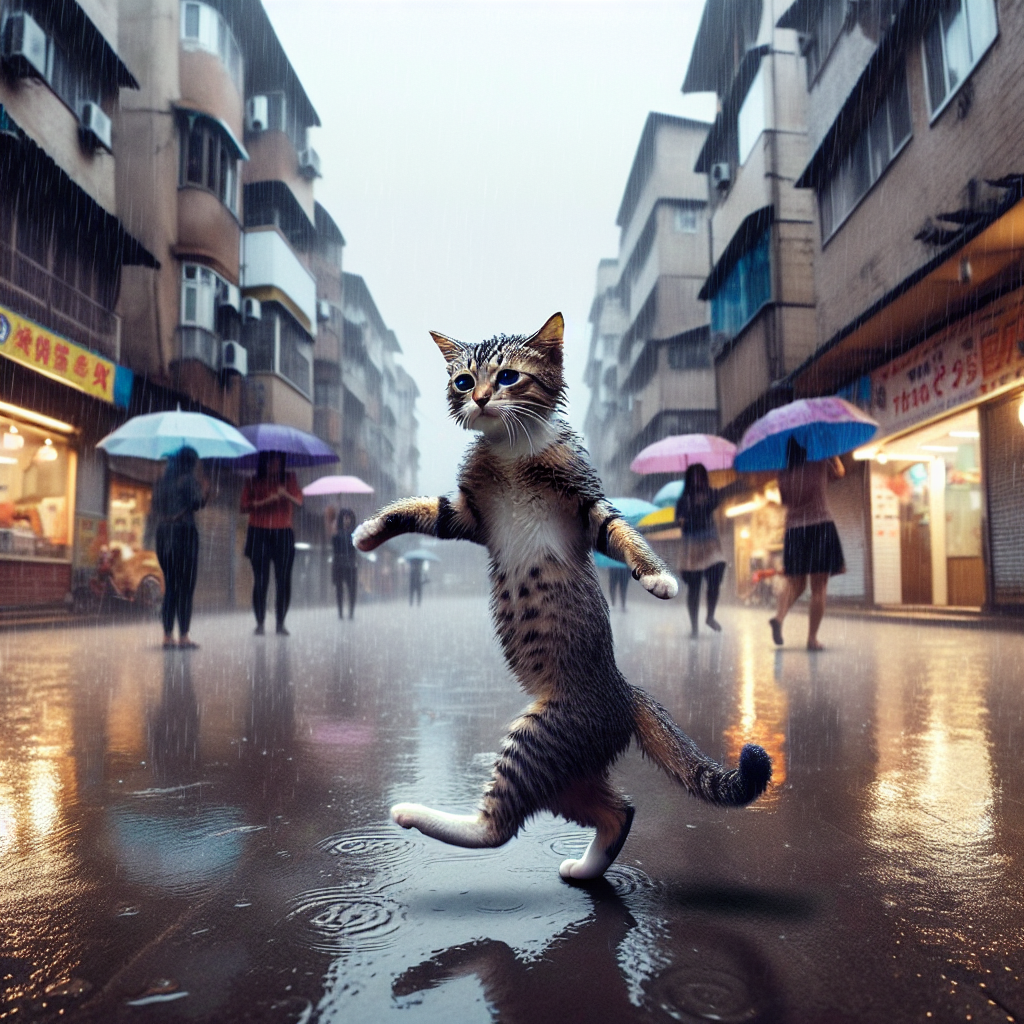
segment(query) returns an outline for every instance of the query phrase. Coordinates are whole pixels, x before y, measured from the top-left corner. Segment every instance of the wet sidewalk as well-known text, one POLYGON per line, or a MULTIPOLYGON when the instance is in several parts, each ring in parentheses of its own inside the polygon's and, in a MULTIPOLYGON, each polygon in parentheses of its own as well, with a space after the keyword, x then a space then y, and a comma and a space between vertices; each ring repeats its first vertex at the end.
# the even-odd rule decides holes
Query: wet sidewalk
POLYGON ((633 833, 605 883, 582 890, 560 882, 557 864, 585 847, 590 835, 557 819, 540 818, 504 849, 479 852, 450 848, 390 825, 386 808, 400 798, 463 811, 473 806, 506 723, 526 703, 501 664, 482 599, 428 599, 417 610, 400 603, 364 607, 344 623, 326 609, 290 616, 291 638, 253 638, 247 615, 201 617, 192 630, 202 650, 164 653, 154 623, 1 633, 0 643, 0 1018, 37 1021, 474 1022, 800 1022, 1018 1021, 1024 1014, 1024 636, 831 617, 821 631, 828 650, 811 656, 802 647, 805 619, 790 617, 786 649, 772 647, 764 613, 723 608, 724 635, 687 639, 682 602, 658 603, 632 587, 628 613, 613 612, 620 665, 631 681, 650 689, 709 754, 732 761, 748 739, 765 744, 775 760, 775 785, 749 810, 724 811, 698 804, 631 751, 616 773, 638 807, 633 833))

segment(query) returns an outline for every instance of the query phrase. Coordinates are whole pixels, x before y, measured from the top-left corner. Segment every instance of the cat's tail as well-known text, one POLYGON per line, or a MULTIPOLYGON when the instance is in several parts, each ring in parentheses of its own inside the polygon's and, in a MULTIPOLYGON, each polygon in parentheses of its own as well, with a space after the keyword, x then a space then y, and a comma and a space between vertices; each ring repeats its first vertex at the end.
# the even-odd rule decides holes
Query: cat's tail
POLYGON ((764 792, 772 775, 771 758, 761 746, 746 744, 741 751, 738 768, 727 770, 703 753, 689 736, 678 727, 666 709, 644 691, 632 686, 634 707, 634 734, 644 754, 694 796, 713 804, 728 806, 740 806, 751 802, 764 792))

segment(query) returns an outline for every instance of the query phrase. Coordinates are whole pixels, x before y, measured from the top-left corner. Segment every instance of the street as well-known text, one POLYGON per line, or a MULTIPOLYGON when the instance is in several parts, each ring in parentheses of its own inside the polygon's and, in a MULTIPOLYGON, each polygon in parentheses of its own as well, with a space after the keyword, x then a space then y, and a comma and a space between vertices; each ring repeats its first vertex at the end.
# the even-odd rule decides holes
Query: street
POLYGON ((352 623, 322 608, 293 614, 290 638, 252 636, 251 619, 241 614, 202 617, 193 628, 201 650, 163 652, 156 622, 0 634, 0 861, 2 1017, 18 1020, 373 1021, 391 1018, 431 1021, 1006 1021, 1024 1014, 1021 907, 1024 877, 1024 696, 1019 683, 1024 640, 1019 634, 826 618, 826 652, 810 656, 802 647, 805 619, 797 612, 787 624, 789 647, 773 649, 762 610, 723 608, 724 635, 687 639, 682 602, 658 603, 633 586, 628 613, 612 610, 620 665, 632 682, 650 689, 709 754, 734 762, 743 741, 761 742, 775 759, 775 782, 759 804, 727 812, 698 804, 630 751, 615 773, 638 807, 632 834, 605 883, 576 889, 558 879, 558 861, 583 849, 589 834, 549 817, 536 820, 506 847, 492 852, 452 849, 391 824, 386 809, 400 798, 460 811, 471 809, 507 721, 525 703, 500 660, 483 598, 428 598, 420 608, 385 603, 360 607, 352 623))

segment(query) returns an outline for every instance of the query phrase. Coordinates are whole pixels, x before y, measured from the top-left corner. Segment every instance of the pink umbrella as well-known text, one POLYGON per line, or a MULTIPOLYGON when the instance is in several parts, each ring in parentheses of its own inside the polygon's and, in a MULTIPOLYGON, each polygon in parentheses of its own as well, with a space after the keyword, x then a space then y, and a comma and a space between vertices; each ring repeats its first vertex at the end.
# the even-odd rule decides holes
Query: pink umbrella
POLYGON ((703 464, 708 471, 723 470, 732 467, 736 446, 721 437, 704 434, 687 434, 669 436, 643 449, 630 464, 631 471, 641 474, 666 473, 682 473, 693 463, 703 464))
POLYGON ((372 494, 374 489, 359 478, 354 476, 344 476, 331 475, 319 478, 310 484, 303 488, 303 494, 310 496, 334 494, 372 494))

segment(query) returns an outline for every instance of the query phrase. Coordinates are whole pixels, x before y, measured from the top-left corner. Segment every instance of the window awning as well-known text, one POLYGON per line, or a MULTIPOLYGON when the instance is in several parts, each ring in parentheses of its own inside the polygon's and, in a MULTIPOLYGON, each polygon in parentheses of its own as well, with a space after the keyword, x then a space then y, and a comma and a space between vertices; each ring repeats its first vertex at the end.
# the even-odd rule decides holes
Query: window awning
POLYGON ((204 120, 218 129, 230 144, 236 157, 241 160, 246 161, 250 159, 247 151, 243 145, 237 138, 224 120, 210 113, 191 107, 175 104, 175 109, 187 117, 190 124, 196 119, 204 120))
POLYGON ((958 240, 907 277, 839 331, 787 377, 797 396, 830 394, 918 344, 936 330, 1024 282, 1020 268, 1024 257, 1024 173, 995 182, 1008 190, 998 209, 966 227, 958 240), (964 266, 969 266, 969 280, 964 280, 964 266))
POLYGON ((707 301, 714 297, 740 258, 754 246, 774 220, 774 207, 770 205, 761 208, 744 219, 723 252, 698 294, 699 299, 707 301))
POLYGON ((126 231, 121 221, 105 209, 61 168, 46 151, 21 129, 0 103, 0 179, 8 193, 20 191, 59 202, 68 210, 73 210, 76 224, 81 234, 95 236, 109 246, 121 264, 159 268, 160 262, 139 241, 126 231))
POLYGON ((114 86, 140 89, 139 83, 77 0, 50 0, 50 6, 45 15, 67 40, 74 40, 78 57, 98 70, 99 76, 104 82, 114 86))

